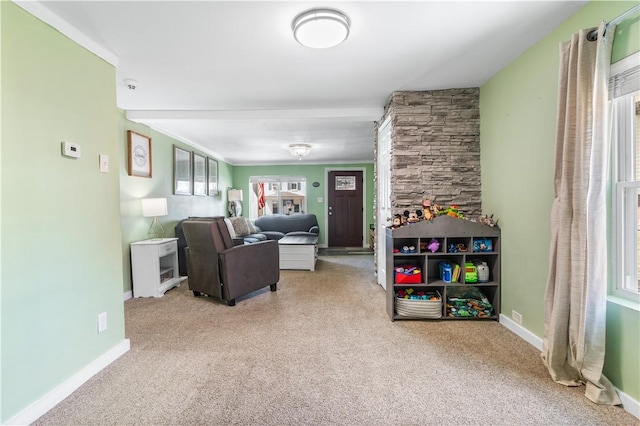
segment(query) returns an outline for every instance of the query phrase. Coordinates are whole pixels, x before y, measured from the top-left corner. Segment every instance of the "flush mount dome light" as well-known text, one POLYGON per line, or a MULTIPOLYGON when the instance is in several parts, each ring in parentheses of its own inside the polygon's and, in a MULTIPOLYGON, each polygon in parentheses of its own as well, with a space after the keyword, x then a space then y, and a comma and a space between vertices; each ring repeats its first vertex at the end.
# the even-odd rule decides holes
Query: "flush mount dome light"
POLYGON ((291 155, 296 156, 300 160, 305 156, 309 155, 309 154, 311 150, 311 145, 307 144, 292 144, 290 145, 289 146, 289 150, 291 154, 291 155))
POLYGON ((294 37, 301 45, 313 48, 328 48, 333 47, 343 42, 348 38, 350 30, 350 21, 347 15, 335 9, 317 8, 305 11, 296 16, 292 23, 292 28, 294 37))

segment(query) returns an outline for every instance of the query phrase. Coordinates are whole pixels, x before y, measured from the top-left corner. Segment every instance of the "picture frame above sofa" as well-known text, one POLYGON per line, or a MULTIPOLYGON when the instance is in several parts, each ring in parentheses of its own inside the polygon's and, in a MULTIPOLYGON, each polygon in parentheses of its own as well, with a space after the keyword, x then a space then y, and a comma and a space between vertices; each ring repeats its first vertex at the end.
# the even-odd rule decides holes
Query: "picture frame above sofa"
POLYGON ((192 195, 192 171, 191 152, 174 145, 174 195, 192 195))
POLYGON ((199 196, 208 196, 208 185, 206 173, 207 172, 206 168, 207 168, 206 158, 203 156, 194 152, 193 153, 193 194, 199 196))
POLYGON ((218 183, 218 161, 212 158, 207 157, 208 163, 208 196, 216 196, 219 194, 218 183))

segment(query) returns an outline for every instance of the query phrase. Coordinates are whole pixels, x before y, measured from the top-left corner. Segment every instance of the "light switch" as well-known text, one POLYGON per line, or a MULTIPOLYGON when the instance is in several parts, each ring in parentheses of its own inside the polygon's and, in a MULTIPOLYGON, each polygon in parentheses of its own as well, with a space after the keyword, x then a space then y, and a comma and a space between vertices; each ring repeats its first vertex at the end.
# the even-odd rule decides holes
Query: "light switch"
POLYGON ((104 154, 99 154, 99 156, 100 172, 104 173, 108 173, 109 171, 109 156, 104 154))

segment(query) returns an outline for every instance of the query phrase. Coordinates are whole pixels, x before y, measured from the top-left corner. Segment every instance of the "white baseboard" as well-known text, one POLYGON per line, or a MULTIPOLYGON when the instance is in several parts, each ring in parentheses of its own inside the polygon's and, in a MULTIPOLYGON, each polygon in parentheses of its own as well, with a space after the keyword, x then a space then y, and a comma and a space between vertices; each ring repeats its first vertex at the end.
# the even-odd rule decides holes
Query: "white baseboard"
POLYGON ((619 397, 622 403, 623 408, 632 415, 640 420, 640 402, 635 400, 620 390, 616 388, 619 397))
MULTIPOLYGON (((502 314, 500 314, 499 322, 511 331, 532 345, 541 352, 543 348, 543 340, 508 317, 502 314)), ((640 402, 635 400, 631 397, 620 390, 616 388, 616 390, 621 401, 624 409, 636 418, 640 419, 640 402)))
POLYGON ((123 300, 125 301, 132 298, 133 296, 133 295, 132 291, 128 291, 123 294, 123 300))
POLYGON ((539 350, 542 351, 543 347, 543 340, 522 326, 503 314, 500 314, 499 319, 500 324, 501 324, 514 333, 532 345, 539 350))
POLYGON ((15 416, 7 420, 4 425, 29 425, 35 421, 71 394, 92 377, 106 367, 125 353, 129 351, 130 347, 130 342, 127 338, 74 375, 41 398, 30 405, 15 416))

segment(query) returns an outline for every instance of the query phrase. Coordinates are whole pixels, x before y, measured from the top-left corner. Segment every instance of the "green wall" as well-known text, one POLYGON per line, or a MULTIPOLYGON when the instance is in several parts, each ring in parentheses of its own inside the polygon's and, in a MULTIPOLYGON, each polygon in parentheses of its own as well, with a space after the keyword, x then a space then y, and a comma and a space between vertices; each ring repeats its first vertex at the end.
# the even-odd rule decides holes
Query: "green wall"
MULTIPOLYGON (((355 164, 342 164, 308 165, 303 163, 299 165, 255 166, 237 166, 233 168, 233 181, 237 189, 242 189, 246 194, 249 190, 249 177, 254 176, 305 176, 307 180, 307 211, 317 216, 320 228, 320 236, 319 245, 326 246, 326 237, 327 233, 326 226, 326 170, 364 169, 365 191, 365 218, 368 232, 368 225, 373 223, 373 208, 374 184, 373 163, 355 164), (316 189, 310 184, 317 181, 321 184, 316 189), (324 200, 320 204, 317 200, 319 196, 324 200)), ((364 234, 365 243, 368 243, 368 234, 364 234)))
POLYGON ((119 155, 115 101, 115 68, 95 56, 10 2, 1 1, 1 35, 1 173, 1 320, 2 422, 11 418, 101 356, 125 341, 122 284, 121 238, 119 202, 119 155), (61 156, 61 143, 65 140, 81 145, 81 159, 72 159, 61 156), (110 155, 112 173, 99 173, 98 154, 110 155), (97 334, 97 314, 107 312, 108 330, 97 334))
MULTIPOLYGON (((142 216, 141 199, 161 197, 167 198, 168 215, 159 219, 165 231, 165 237, 175 237, 174 229, 177 222, 189 216, 210 216, 226 214, 226 191, 222 189, 218 195, 213 197, 197 196, 173 195, 173 146, 176 145, 186 150, 195 152, 206 157, 207 153, 194 148, 143 125, 127 120, 121 110, 118 122, 118 135, 120 187, 120 200, 122 239, 123 291, 128 292, 132 290, 130 255, 130 243, 148 238, 147 234, 151 219, 142 216), (127 133, 128 129, 152 138, 152 178, 129 176, 127 172, 127 133)), ((232 167, 223 161, 218 161, 218 178, 219 188, 224 189, 232 185, 232 167)))
MULTIPOLYGON (((603 20, 609 21, 633 6, 636 2, 592 1, 555 30, 482 85, 480 95, 483 210, 496 213, 502 232, 502 314, 511 317, 512 309, 523 315, 522 326, 541 338, 544 333, 544 309, 543 302, 549 264, 550 226, 550 213, 553 200, 553 179, 555 155, 555 136, 558 69, 558 45, 580 29, 596 26, 603 20)), ((636 400, 640 400, 640 375, 638 333, 638 311, 608 303, 607 357, 604 371, 617 387, 636 400)), ((614 45, 614 61, 625 57, 639 49, 638 17, 618 25, 614 45)))

